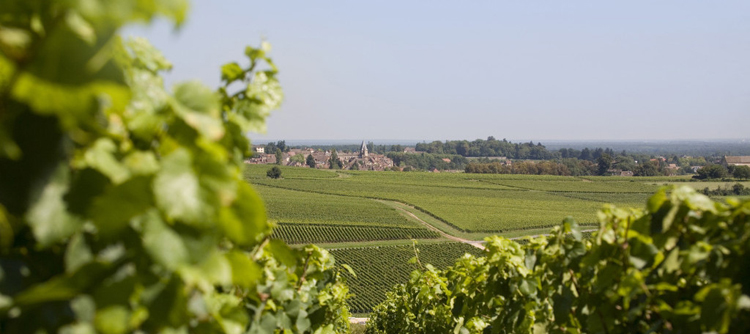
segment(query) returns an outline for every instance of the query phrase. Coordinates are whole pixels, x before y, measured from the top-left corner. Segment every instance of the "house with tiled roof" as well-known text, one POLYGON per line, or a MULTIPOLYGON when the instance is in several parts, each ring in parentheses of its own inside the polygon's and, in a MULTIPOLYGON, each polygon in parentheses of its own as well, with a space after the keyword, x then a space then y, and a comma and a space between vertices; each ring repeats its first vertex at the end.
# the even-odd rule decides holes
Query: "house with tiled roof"
POLYGON ((722 164, 726 166, 732 165, 737 166, 750 166, 750 156, 724 156, 722 159, 722 164))

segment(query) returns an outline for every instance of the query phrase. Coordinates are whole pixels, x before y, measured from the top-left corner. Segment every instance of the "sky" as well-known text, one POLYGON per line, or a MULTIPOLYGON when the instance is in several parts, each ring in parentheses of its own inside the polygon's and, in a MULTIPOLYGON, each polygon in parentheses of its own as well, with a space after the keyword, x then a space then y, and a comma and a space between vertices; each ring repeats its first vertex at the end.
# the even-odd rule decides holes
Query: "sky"
POLYGON ((193 0, 188 20, 178 31, 168 22, 158 21, 149 26, 128 27, 123 35, 147 37, 175 66, 166 77, 167 84, 196 79, 212 87, 218 87, 222 63, 242 60, 245 45, 258 46, 264 38, 274 46, 271 55, 280 70, 279 78, 286 94, 284 104, 268 118, 266 134, 249 134, 256 143, 272 139, 301 140, 446 140, 494 137, 515 140, 656 140, 750 139, 750 1, 639 1, 389 1, 281 1, 193 0))

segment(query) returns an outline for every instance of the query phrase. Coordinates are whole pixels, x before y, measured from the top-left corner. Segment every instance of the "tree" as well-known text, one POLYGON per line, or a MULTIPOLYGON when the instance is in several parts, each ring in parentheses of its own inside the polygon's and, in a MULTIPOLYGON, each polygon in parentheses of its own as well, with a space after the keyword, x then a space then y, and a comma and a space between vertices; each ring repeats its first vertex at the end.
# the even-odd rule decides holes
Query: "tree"
POLYGON ((306 164, 311 168, 316 168, 316 163, 314 158, 312 154, 309 154, 306 159, 306 164))
POLYGON ((276 145, 282 152, 289 152, 290 148, 286 145, 285 140, 281 140, 277 142, 276 145))
POLYGON ((647 161, 642 163, 633 170, 634 176, 655 176, 660 175, 658 163, 651 161, 647 161))
POLYGON ((598 175, 606 175, 609 169, 611 168, 613 159, 612 158, 609 154, 605 153, 604 153, 597 159, 598 167, 598 172, 597 170, 598 175))
POLYGON ((283 163, 283 154, 281 149, 277 148, 275 152, 276 164, 278 165, 282 165, 283 163))
POLYGON ((733 177, 739 179, 750 179, 750 166, 735 166, 734 172, 733 173, 733 177))
POLYGON ((727 170, 724 166, 716 164, 710 164, 705 166, 698 170, 694 178, 699 179, 718 179, 727 177, 727 170))
POLYGON ((281 169, 277 166, 274 166, 267 171, 267 177, 275 179, 277 179, 281 177, 282 173, 281 169))
POLYGON ((293 155, 289 158, 290 162, 297 162, 301 164, 307 163, 303 155, 299 154, 294 154, 296 155, 293 155))
POLYGON ((335 149, 333 149, 331 153, 331 155, 328 162, 329 164, 329 169, 341 169, 343 166, 343 164, 339 158, 337 153, 335 149))
POLYGON ((346 332, 348 328, 346 293, 329 252, 311 245, 297 250, 271 238, 272 230, 259 195, 243 178, 244 159, 251 149, 246 133, 262 129, 266 115, 279 107, 283 96, 267 43, 245 49, 246 60, 223 65, 219 89, 208 88, 198 82, 176 83, 171 91, 165 90, 161 74, 172 65, 144 39, 121 39, 116 33, 121 26, 163 17, 178 25, 185 20, 186 0, 48 1, 5 0, 0 7, 0 205, 0 333, 169 333, 346 332))
POLYGON ((581 152, 579 158, 581 160, 592 160, 592 157, 590 149, 586 147, 581 152))
POLYGON ((275 152, 278 148, 277 144, 272 142, 270 142, 265 145, 264 150, 266 153, 271 154, 272 152, 275 153, 275 152))
POLYGON ((740 183, 736 183, 732 188, 732 193, 733 191, 734 195, 741 195, 744 193, 745 187, 740 183))

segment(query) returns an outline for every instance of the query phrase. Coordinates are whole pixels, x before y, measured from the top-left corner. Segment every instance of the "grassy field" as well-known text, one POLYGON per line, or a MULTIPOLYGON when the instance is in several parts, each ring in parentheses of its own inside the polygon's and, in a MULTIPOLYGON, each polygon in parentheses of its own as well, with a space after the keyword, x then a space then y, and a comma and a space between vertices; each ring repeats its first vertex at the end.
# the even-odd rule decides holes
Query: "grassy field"
MULTIPOLYGON (((620 206, 643 207, 648 196, 658 189, 657 182, 663 182, 664 178, 587 178, 552 176, 500 175, 452 173, 416 173, 314 170, 303 168, 283 168, 283 178, 277 180, 266 178, 265 173, 268 167, 261 165, 252 165, 247 167, 246 178, 263 192, 268 188, 294 190, 308 194, 294 196, 319 196, 322 207, 335 201, 327 201, 325 195, 337 195, 360 199, 383 199, 408 204, 459 232, 468 234, 505 233, 546 228, 556 225, 567 216, 572 216, 583 224, 596 224, 595 212, 606 202, 620 206)), ((294 218, 282 211, 295 207, 296 199, 284 205, 284 200, 277 196, 274 200, 268 200, 270 218, 281 217, 294 218)), ((365 218, 371 211, 362 211, 361 217, 346 220, 377 224, 365 218)), ((302 214, 303 218, 296 220, 318 223, 321 219, 302 214)), ((394 216, 391 212, 383 211, 386 216, 394 216)), ((396 220, 392 220, 392 224, 401 224, 396 220)))

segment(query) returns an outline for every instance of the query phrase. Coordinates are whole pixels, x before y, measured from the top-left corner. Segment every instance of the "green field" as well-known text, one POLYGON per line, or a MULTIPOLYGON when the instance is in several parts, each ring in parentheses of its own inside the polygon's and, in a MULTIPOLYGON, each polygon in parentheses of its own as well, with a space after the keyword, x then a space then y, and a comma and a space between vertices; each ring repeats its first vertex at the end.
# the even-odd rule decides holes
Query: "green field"
MULTIPOLYGON (((282 179, 275 180, 265 177, 266 165, 250 165, 246 171, 246 178, 258 187, 263 194, 265 188, 286 189, 306 193, 298 196, 319 196, 316 203, 325 206, 336 202, 324 199, 326 195, 340 195, 346 198, 367 199, 383 199, 408 204, 454 228, 457 232, 474 233, 505 233, 544 228, 556 225, 567 216, 572 216, 583 224, 596 224, 596 211, 606 202, 620 206, 643 207, 648 196, 657 190, 659 186, 653 183, 663 182, 664 178, 642 178, 596 177, 586 178, 551 176, 444 173, 414 173, 312 170, 305 168, 282 168, 284 174, 282 179)), ((290 201, 286 205, 278 196, 273 200, 268 200, 271 219, 284 222, 281 217, 299 222, 320 223, 325 219, 302 214, 300 219, 285 211, 296 208, 300 201, 290 201)), ((384 222, 373 222, 367 210, 360 214, 348 212, 346 220, 383 226, 384 222)), ((392 211, 383 211, 382 216, 394 216, 392 211)), ((396 220, 389 220, 393 224, 401 224, 396 220)), ((673 180, 684 181, 681 177, 673 180)))
MULTIPOLYGON (((349 302, 352 313, 368 313, 376 305, 384 300, 386 292, 392 290, 394 285, 406 283, 412 271, 418 269, 418 265, 408 263, 411 258, 415 256, 413 245, 403 246, 373 247, 361 248, 336 249, 331 251, 335 258, 338 265, 347 264, 353 269, 357 277, 353 277, 345 270, 341 270, 346 277, 351 292, 355 295, 349 302)), ((482 251, 475 247, 461 243, 444 243, 426 245, 418 244, 420 263, 429 264, 442 269, 454 264, 457 259, 467 253, 475 255, 481 255, 482 251)))

